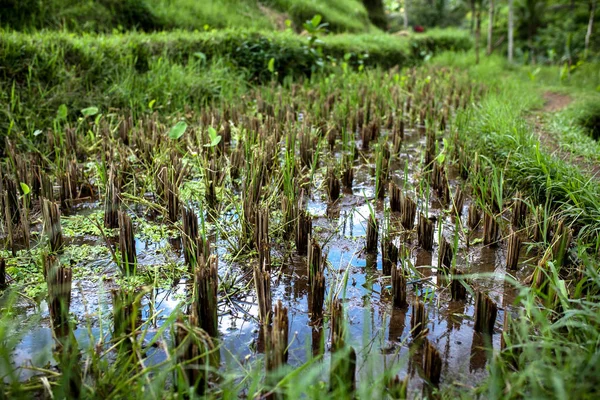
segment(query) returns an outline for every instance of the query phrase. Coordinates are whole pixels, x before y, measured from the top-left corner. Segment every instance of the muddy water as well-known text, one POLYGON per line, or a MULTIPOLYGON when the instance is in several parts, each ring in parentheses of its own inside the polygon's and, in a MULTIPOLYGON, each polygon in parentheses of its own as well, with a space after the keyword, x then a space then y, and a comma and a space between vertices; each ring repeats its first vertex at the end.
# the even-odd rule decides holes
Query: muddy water
MULTIPOLYGON (((381 274, 381 254, 370 256, 363 253, 369 207, 365 199, 374 197, 373 164, 356 164, 353 191, 346 194, 334 205, 328 205, 323 190, 315 190, 305 204, 313 219, 313 232, 328 258, 327 285, 328 296, 340 286, 343 275, 348 272, 348 284, 343 295, 349 328, 349 341, 358 351, 358 376, 376 376, 385 369, 396 368, 400 376, 410 375, 410 388, 418 391, 424 383, 419 375, 420 355, 412 346, 410 319, 413 307, 398 309, 391 306, 390 281, 381 274)), ((495 331, 491 339, 474 332, 474 308, 472 296, 465 302, 451 301, 449 292, 433 266, 437 265, 437 244, 432 253, 418 249, 414 233, 406 237, 396 236, 397 245, 401 241, 410 248, 410 262, 418 273, 408 278, 410 287, 409 304, 418 296, 425 300, 429 323, 428 339, 440 352, 443 358, 442 385, 452 384, 475 385, 485 377, 489 353, 485 347, 499 348, 501 327, 504 313, 509 311, 515 295, 514 291, 505 281, 505 251, 504 247, 489 248, 479 244, 468 246, 461 238, 456 264, 461 272, 472 274, 471 287, 486 290, 499 307, 495 331)), ((235 277, 237 286, 246 288, 228 300, 220 299, 219 307, 222 361, 232 357, 250 361, 262 357, 264 344, 257 321, 258 312, 249 266, 225 261, 226 243, 217 240, 220 278, 235 277)), ((306 259, 287 252, 279 245, 273 245, 273 258, 282 265, 272 273, 273 301, 282 300, 289 310, 290 332, 289 363, 295 366, 305 362, 324 334, 326 350, 328 346, 328 333, 311 324, 308 314, 308 292, 306 259)), ((82 348, 110 338, 111 308, 110 290, 117 287, 117 270, 109 254, 84 266, 88 271, 100 271, 105 279, 92 279, 91 273, 73 281, 71 312, 78 323, 74 335, 82 348)), ((28 302, 21 302, 19 307, 33 317, 39 316, 39 323, 32 324, 13 353, 13 364, 19 368, 19 379, 27 379, 37 373, 29 367, 56 366, 51 352, 54 346, 47 308, 43 303, 38 307, 28 302)), ((185 310, 184 304, 188 288, 184 280, 175 280, 165 287, 150 290, 143 297, 142 319, 150 324, 145 340, 149 340, 171 313, 185 310)), ((392 164, 391 179, 407 188, 413 199, 419 178, 418 162, 425 140, 408 130, 401 157, 392 164), (406 183, 404 166, 408 160, 409 168, 406 183)), ((180 243, 176 240, 163 240, 157 243, 139 239, 136 243, 140 267, 183 261, 180 243)), ((445 215, 433 196, 428 213, 443 223, 436 224, 435 239, 441 232, 452 244, 456 222, 445 215)), ((148 353, 148 363, 160 362, 166 357, 162 350, 154 349, 148 353)), ((386 200, 375 205, 379 221, 383 220, 386 200)), ((101 238, 85 237, 77 239, 103 245, 101 238)), ((529 269, 524 262, 517 275, 521 279, 529 269)), ((459 178, 451 174, 449 182, 453 189, 459 182, 459 178)), ((471 243, 476 243, 482 232, 477 232, 469 238, 471 243)), ((463 211, 464 226, 469 202, 467 198, 463 211)), ((398 228, 397 216, 392 216, 392 226, 398 228)), ((425 208, 420 200, 417 214, 425 208)), ((323 176, 317 176, 317 182, 322 182, 323 176)), ((81 212, 90 212, 85 206, 81 212)))

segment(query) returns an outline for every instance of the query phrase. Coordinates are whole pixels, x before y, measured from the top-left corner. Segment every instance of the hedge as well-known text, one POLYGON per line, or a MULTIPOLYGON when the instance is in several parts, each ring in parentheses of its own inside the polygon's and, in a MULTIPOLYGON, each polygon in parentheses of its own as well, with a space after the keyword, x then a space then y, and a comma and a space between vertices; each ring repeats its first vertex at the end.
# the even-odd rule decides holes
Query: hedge
POLYGON ((468 35, 456 31, 439 32, 409 37, 401 37, 383 34, 346 34, 323 36, 316 47, 310 48, 308 38, 288 32, 268 32, 223 30, 205 33, 182 32, 134 33, 107 35, 78 35, 61 32, 27 34, 11 32, 0 35, 0 83, 2 91, 0 105, 7 115, 7 120, 16 122, 20 129, 32 128, 32 115, 27 123, 23 119, 29 107, 46 123, 60 100, 74 110, 91 103, 111 107, 130 107, 133 101, 144 101, 142 94, 148 85, 160 86, 162 80, 168 80, 165 90, 177 90, 176 99, 169 102, 169 112, 219 97, 220 86, 224 85, 223 68, 228 66, 230 74, 242 75, 249 81, 265 81, 273 77, 267 66, 272 59, 278 77, 311 75, 323 63, 330 66, 332 61, 346 59, 353 67, 361 63, 368 67, 378 66, 383 68, 412 66, 421 61, 427 54, 444 50, 466 50, 472 45, 468 35), (186 101, 187 78, 195 85, 198 95, 190 101, 186 101), (21 112, 15 111, 15 96, 9 96, 15 86, 21 112), (221 66, 216 76, 210 66, 217 63, 221 66), (205 84, 212 85, 209 90, 200 89, 205 84), (51 93, 51 97, 40 95, 40 91, 51 93), (173 73, 179 77, 173 82, 173 73), (212 77, 219 83, 213 84, 212 77))

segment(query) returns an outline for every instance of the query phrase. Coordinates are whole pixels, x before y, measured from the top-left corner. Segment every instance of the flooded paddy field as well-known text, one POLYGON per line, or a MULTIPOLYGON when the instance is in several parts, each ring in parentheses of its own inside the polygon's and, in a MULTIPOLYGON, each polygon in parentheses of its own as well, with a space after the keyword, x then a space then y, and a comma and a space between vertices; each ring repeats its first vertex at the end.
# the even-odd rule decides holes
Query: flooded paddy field
POLYGON ((518 292, 513 281, 544 285, 536 265, 545 257, 540 238, 554 238, 553 258, 563 257, 572 234, 562 223, 540 222, 540 208, 515 192, 503 192, 503 173, 482 157, 465 153, 458 135, 461 114, 474 107, 487 90, 446 69, 371 74, 382 86, 372 86, 368 80, 329 77, 321 82, 264 87, 235 104, 212 105, 199 113, 187 112, 177 121, 163 121, 157 113, 134 116, 85 111, 76 127, 58 122, 35 149, 23 150, 7 141, 8 157, 2 168, 4 227, 3 310, 10 310, 14 340, 3 366, 6 385, 24 381, 33 393, 44 393, 43 383, 69 378, 71 395, 105 377, 91 366, 109 362, 119 373, 158 376, 167 387, 193 387, 196 394, 224 395, 220 383, 231 381, 238 396, 250 396, 254 389, 244 382, 252 369, 260 371, 263 396, 277 396, 286 373, 310 365, 314 381, 349 394, 359 382, 385 378, 388 395, 397 398, 427 395, 444 386, 475 386, 486 377, 489 358, 504 347, 518 292))

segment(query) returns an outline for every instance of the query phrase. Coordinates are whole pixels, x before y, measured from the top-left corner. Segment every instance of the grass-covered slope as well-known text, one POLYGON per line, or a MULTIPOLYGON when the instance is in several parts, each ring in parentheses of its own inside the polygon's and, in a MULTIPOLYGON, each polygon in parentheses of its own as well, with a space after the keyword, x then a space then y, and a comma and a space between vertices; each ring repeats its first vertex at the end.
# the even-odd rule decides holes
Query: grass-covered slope
MULTIPOLYGON (((570 76, 560 79, 559 66, 530 67, 509 64, 502 56, 483 57, 479 65, 475 65, 474 54, 462 55, 446 53, 431 60, 435 65, 466 70, 473 83, 485 83, 490 91, 480 103, 458 115, 450 143, 453 148, 459 148, 467 164, 474 168, 477 159, 484 157, 491 169, 489 174, 498 173, 502 177, 501 194, 512 196, 518 189, 527 196, 542 216, 540 222, 546 247, 557 241, 556 221, 563 221, 573 232, 572 246, 568 250, 572 270, 556 262, 536 261, 548 285, 542 288, 516 281, 507 273, 507 284, 515 284, 519 294, 515 300, 517 307, 509 320, 511 328, 504 331, 505 350, 495 353, 489 365, 489 377, 471 393, 449 393, 442 398, 492 398, 497 399, 540 398, 566 398, 589 399, 597 398, 599 367, 598 335, 600 320, 598 289, 600 285, 598 257, 600 250, 600 183, 577 165, 559 156, 566 149, 559 137, 559 152, 542 139, 544 129, 552 128, 535 119, 541 113, 546 113, 550 119, 556 111, 544 110, 543 94, 549 91, 568 93, 575 98, 596 98, 600 80, 599 64, 587 63, 570 76)), ((575 141, 589 139, 584 131, 576 130, 569 133, 575 141)), ((573 109, 562 111, 570 113, 572 121, 573 109)))
POLYGON ((328 23, 330 31, 341 32, 364 32, 373 29, 368 19, 367 13, 360 0, 165 0, 0 0, 0 26, 17 30, 54 29, 66 29, 71 31, 108 32, 115 30, 130 30, 135 29, 147 31, 179 29, 192 30, 203 30, 213 28, 249 28, 267 30, 285 28, 285 20, 290 19, 299 31, 303 22, 317 14, 323 15, 323 21, 328 23))
MULTIPOLYGON (((464 150, 472 154, 477 153, 488 158, 498 168, 502 169, 504 178, 507 183, 529 194, 539 204, 546 204, 570 225, 574 230, 575 237, 582 241, 594 243, 596 251, 600 251, 600 183, 577 165, 566 161, 555 154, 555 150, 549 146, 536 130, 535 121, 529 113, 533 110, 540 109, 543 104, 542 93, 561 88, 574 94, 583 92, 595 96, 594 90, 600 83, 600 75, 597 64, 589 63, 567 79, 560 81, 555 67, 540 67, 535 79, 529 76, 528 67, 511 65, 502 58, 497 56, 483 58, 479 66, 475 66, 473 53, 467 56, 446 53, 432 61, 439 65, 467 70, 473 81, 487 83, 491 93, 472 111, 460 116, 457 121, 457 133, 464 150)), ((580 135, 579 140, 589 139, 584 133, 571 132, 580 135)))
POLYGON ((77 35, 60 32, 27 34, 19 33, 5 33, 0 38, 0 59, 4 62, 0 74, 0 113, 5 114, 0 120, 0 132, 7 132, 8 128, 31 132, 50 123, 60 105, 65 103, 74 117, 83 108, 90 106, 109 108, 131 108, 134 112, 147 108, 150 103, 168 113, 179 112, 234 91, 242 90, 247 81, 263 81, 291 76, 307 76, 318 70, 339 67, 343 61, 351 68, 359 65, 389 67, 415 65, 427 55, 445 49, 467 49, 472 45, 468 36, 454 32, 415 36, 408 38, 381 34, 365 35, 331 35, 321 37, 322 44, 310 45, 307 38, 289 33, 223 30, 214 32, 198 33, 177 31, 148 34, 134 33, 103 35, 77 35))
POLYGON ((270 5, 274 8, 287 14, 296 27, 301 27, 303 22, 318 14, 323 16, 323 21, 327 23, 330 30, 336 32, 364 32, 374 29, 369 20, 367 12, 361 0, 264 0, 264 3, 270 5))

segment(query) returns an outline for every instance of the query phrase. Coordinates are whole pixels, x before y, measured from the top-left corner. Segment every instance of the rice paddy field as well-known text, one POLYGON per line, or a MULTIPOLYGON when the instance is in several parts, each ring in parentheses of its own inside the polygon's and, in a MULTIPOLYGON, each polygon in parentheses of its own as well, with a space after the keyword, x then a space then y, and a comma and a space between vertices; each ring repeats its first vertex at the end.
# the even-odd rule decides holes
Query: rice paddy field
MULTIPOLYGON (((133 33, 2 32, 0 47, 2 158, 0 165, 0 398, 85 399, 290 398, 470 398, 597 398, 600 372, 600 147, 598 143, 599 62, 585 61, 565 73, 563 66, 510 63, 498 55, 476 57, 469 35, 452 29, 407 38, 380 32, 374 26, 354 20, 347 33, 327 35, 320 15, 305 23, 303 34, 236 31, 133 33)), ((340 9, 368 15, 359 1, 320 5, 326 22, 329 8, 337 30, 345 30, 340 9)), ((276 13, 309 13, 308 0, 289 10, 282 0, 269 12, 249 1, 243 5, 266 21, 276 13)), ((232 24, 214 1, 206 10, 225 27, 232 24)), ((163 3, 160 15, 174 14, 163 3)))

